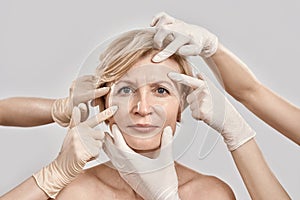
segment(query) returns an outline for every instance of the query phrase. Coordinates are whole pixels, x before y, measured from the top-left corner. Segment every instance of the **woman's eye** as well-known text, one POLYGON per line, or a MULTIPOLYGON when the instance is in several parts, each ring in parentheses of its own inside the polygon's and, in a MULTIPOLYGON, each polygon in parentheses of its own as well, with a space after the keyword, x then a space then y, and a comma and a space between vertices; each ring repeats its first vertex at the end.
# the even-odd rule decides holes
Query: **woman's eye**
POLYGON ((129 94, 133 92, 133 90, 129 87, 124 87, 120 89, 118 93, 123 94, 129 94))
POLYGON ((160 87, 158 88, 157 89, 157 93, 162 95, 163 94, 169 94, 169 91, 167 89, 160 87))

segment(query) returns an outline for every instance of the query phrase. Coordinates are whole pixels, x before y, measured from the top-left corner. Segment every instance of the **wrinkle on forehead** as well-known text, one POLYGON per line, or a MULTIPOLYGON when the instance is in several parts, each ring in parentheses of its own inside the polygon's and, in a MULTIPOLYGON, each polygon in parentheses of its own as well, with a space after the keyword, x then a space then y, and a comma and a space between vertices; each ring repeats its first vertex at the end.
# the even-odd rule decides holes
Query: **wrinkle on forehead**
POLYGON ((178 84, 174 82, 168 77, 168 73, 171 72, 179 72, 174 67, 166 66, 168 65, 148 64, 144 64, 146 65, 142 65, 136 66, 128 71, 128 72, 114 84, 118 85, 120 83, 129 83, 133 84, 137 88, 142 87, 146 85, 160 83, 164 84, 164 83, 169 85, 174 92, 178 93, 179 88, 178 84))

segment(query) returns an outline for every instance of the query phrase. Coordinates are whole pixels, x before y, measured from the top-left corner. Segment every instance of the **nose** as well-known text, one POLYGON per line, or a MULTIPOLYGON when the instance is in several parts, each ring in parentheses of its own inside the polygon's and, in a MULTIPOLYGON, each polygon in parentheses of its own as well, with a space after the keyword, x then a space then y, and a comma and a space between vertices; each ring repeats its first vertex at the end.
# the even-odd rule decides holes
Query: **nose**
POLYGON ((144 116, 151 115, 153 111, 150 98, 148 93, 146 92, 148 91, 140 91, 136 97, 135 101, 134 99, 135 104, 133 108, 133 111, 135 115, 136 115, 144 116))

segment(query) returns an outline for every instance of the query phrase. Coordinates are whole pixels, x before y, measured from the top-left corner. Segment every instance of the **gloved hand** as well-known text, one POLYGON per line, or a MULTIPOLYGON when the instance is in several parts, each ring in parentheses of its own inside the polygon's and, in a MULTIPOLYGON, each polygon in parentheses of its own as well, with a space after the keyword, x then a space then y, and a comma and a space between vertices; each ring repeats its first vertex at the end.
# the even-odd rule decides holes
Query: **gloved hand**
POLYGON ((150 200, 175 200, 180 199, 178 193, 178 180, 174 165, 174 162, 172 154, 172 130, 170 127, 166 127, 162 135, 161 146, 158 158, 149 158, 142 155, 138 154, 128 147, 120 131, 116 125, 112 125, 112 133, 114 137, 114 142, 107 136, 103 145, 103 149, 110 159, 115 168, 116 168, 121 176, 137 193, 145 199, 150 200))
POLYGON ((230 151, 232 151, 236 149, 248 141, 255 136, 255 132, 246 122, 233 106, 228 100, 214 85, 209 79, 202 76, 198 75, 198 78, 202 78, 205 80, 202 80, 182 74, 179 74, 171 71, 168 75, 171 79, 179 83, 192 87, 195 90, 187 96, 187 102, 189 103, 192 115, 195 119, 202 120, 217 131, 222 135, 227 146, 230 151))
POLYGON ((85 121, 89 115, 89 110, 87 102, 91 100, 102 96, 108 93, 109 89, 108 87, 98 88, 97 90, 98 84, 98 80, 95 76, 89 75, 84 76, 80 77, 73 82, 69 92, 69 97, 58 99, 53 103, 51 111, 52 119, 60 125, 65 127, 69 125, 73 108, 77 105, 80 109, 81 113, 81 121, 85 121))
POLYGON ((39 187, 51 198, 55 198, 58 193, 62 189, 72 181, 78 174, 82 172, 83 168, 88 161, 95 159, 98 155, 105 135, 103 131, 95 130, 93 128, 103 121, 111 117, 116 112, 117 108, 115 105, 109 108, 91 118, 88 119, 84 122, 80 123, 80 111, 78 107, 74 107, 72 114, 71 125, 74 128, 70 128, 65 138, 60 152, 57 158, 51 163, 33 175, 39 187))
POLYGON ((176 52, 182 55, 187 56, 197 56, 199 55, 207 58, 213 55, 216 51, 218 47, 218 38, 207 30, 199 26, 188 24, 184 22, 174 18, 163 12, 156 15, 153 19, 150 25, 156 27, 157 31, 154 37, 154 43, 157 47, 161 49, 164 39, 171 35, 173 39, 168 46, 153 57, 152 61, 156 62, 160 62, 166 59, 172 55, 176 52))

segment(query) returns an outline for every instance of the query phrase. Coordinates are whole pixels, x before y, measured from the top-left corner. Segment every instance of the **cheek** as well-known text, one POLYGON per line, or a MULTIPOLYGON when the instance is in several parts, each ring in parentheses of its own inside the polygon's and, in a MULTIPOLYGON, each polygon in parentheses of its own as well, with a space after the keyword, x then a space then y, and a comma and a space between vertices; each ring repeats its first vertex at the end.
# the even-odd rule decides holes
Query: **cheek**
POLYGON ((176 123, 178 120, 178 116, 180 111, 179 110, 179 103, 176 102, 175 104, 168 104, 166 108, 165 107, 166 111, 166 125, 164 126, 171 126, 173 128, 175 127, 176 123))

